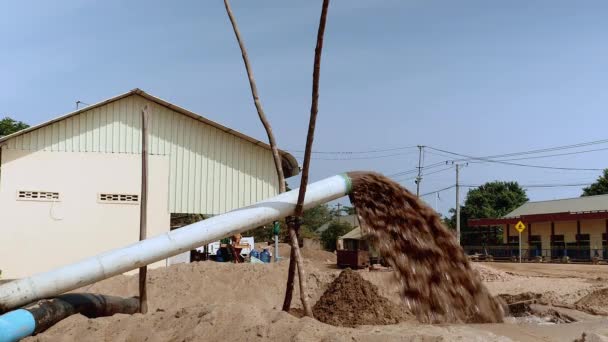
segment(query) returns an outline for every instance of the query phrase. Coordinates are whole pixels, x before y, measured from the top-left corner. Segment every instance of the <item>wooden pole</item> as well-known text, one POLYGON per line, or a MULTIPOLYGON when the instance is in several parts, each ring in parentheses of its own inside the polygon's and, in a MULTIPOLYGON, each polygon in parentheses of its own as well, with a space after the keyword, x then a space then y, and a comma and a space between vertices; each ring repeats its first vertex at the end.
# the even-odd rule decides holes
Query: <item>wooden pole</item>
POLYGON ((283 310, 289 310, 293 288, 293 283, 294 271, 293 263, 297 262, 298 275, 300 287, 300 294, 305 313, 308 317, 313 317, 312 310, 306 296, 306 276, 297 241, 297 236, 296 232, 299 226, 303 212, 303 206, 308 180, 310 162, 318 109, 320 74, 320 68, 325 28, 326 24, 329 0, 323 0, 322 9, 318 30, 314 62, 312 96, 311 111, 307 136, 301 180, 298 199, 296 206, 294 215, 297 220, 291 220, 289 226, 289 231, 291 238, 296 240, 295 244, 298 248, 292 248, 292 255, 297 258, 290 258, 290 263, 286 293, 283 310))
POLYGON ((242 54, 242 58, 245 66, 249 81, 253 100, 260 120, 267 134, 273 157, 278 179, 279 194, 285 192, 286 188, 285 181, 280 154, 278 148, 272 129, 263 109, 261 101, 259 97, 256 83, 250 63, 245 45, 240 33, 237 23, 228 0, 224 0, 225 7, 242 54))
MULTIPOLYGON (((147 208, 148 186, 148 164, 147 141, 147 133, 148 107, 146 104, 141 112, 142 122, 141 120, 142 128, 141 126, 142 138, 142 148, 141 187, 140 210, 140 232, 139 237, 140 241, 146 239, 147 231, 147 208)), ((147 313, 147 289, 146 285, 147 273, 147 266, 144 266, 139 269, 139 296, 140 312, 143 314, 147 313)))
MULTIPOLYGON (((265 128, 271 148, 278 179, 279 193, 285 192, 286 187, 282 164, 277 145, 271 126, 265 115, 258 93, 257 87, 244 42, 241 36, 235 16, 233 14, 230 4, 228 0, 224 0, 225 8, 241 51, 242 57, 247 73, 254 103, 260 120, 265 128)), ((291 250, 292 249, 288 274, 288 282, 283 309, 287 311, 290 309, 292 295, 295 269, 295 265, 294 260, 298 260, 298 265, 303 264, 300 253, 294 253, 299 250, 297 232, 293 232, 290 224, 291 250)))

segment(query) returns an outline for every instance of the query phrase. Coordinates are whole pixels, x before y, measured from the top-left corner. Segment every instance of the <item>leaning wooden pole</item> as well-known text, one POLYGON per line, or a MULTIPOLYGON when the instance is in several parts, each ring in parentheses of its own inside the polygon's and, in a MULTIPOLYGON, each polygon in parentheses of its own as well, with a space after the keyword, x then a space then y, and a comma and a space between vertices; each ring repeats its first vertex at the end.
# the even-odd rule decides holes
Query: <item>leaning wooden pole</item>
POLYGON ((282 166, 281 158, 273 132, 270 124, 265 115, 258 93, 256 82, 254 78, 253 71, 250 65, 248 55, 235 18, 228 0, 224 0, 225 8, 230 20, 238 43, 242 54, 242 58, 246 69, 253 99, 259 118, 263 125, 266 131, 271 149, 278 178, 279 193, 282 193, 286 191, 285 179, 282 166))
MULTIPOLYGON (((142 155, 141 166, 141 186, 140 209, 140 225, 139 240, 141 241, 146 239, 147 235, 147 208, 148 186, 148 164, 147 141, 147 133, 148 107, 146 104, 141 113, 141 124, 142 144, 141 151, 142 155)), ((143 314, 147 313, 147 288, 146 284, 147 276, 147 266, 139 267, 139 308, 141 313, 143 314)))
MULTIPOLYGON (((290 227, 290 234, 297 239, 294 231, 298 229, 300 224, 303 213, 303 207, 308 181, 310 162, 318 109, 320 70, 323 42, 329 3, 329 0, 324 0, 323 2, 317 37, 315 52, 313 76, 312 98, 310 118, 307 137, 298 199, 295 210, 295 217, 298 219, 289 221, 290 226, 294 226, 295 230, 290 227)), ((306 277, 303 265, 302 260, 299 256, 299 249, 297 249, 291 254, 296 256, 295 262, 297 262, 298 276, 300 280, 300 294, 306 316, 314 317, 305 291, 306 285, 305 281, 306 277)), ((291 258, 288 277, 288 286, 283 309, 288 311, 290 304, 293 291, 293 279, 295 276, 294 258, 291 258)))
MULTIPOLYGON (((258 95, 257 88, 252 69, 250 65, 248 55, 235 18, 228 0, 224 0, 225 7, 233 28, 237 41, 238 41, 249 80, 252 96, 260 119, 267 133, 273 156, 279 184, 279 193, 285 192, 286 186, 283 172, 281 159, 271 126, 266 117, 260 100, 258 95)), ((298 261, 297 265, 303 265, 301 254, 299 252, 297 233, 293 226, 289 224, 289 232, 291 240, 291 246, 290 269, 289 274, 293 274, 295 271, 291 269, 295 267, 292 263, 294 259, 298 261)), ((291 280, 291 286, 288 281, 287 291, 293 291, 293 276, 291 280)), ((291 302, 291 295, 289 295, 289 304, 286 309, 284 303, 283 310, 289 310, 291 302)), ((300 278, 300 287, 305 288, 302 283, 305 279, 300 278)), ((286 301, 288 297, 286 293, 286 301)), ((308 310, 311 316, 311 311, 308 310)))

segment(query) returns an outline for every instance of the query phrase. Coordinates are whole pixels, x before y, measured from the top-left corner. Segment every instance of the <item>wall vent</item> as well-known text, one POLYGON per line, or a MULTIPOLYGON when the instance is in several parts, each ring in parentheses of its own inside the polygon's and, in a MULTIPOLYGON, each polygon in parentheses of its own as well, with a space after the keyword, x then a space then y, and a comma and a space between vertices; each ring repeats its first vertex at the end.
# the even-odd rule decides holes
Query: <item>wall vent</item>
POLYGON ((100 193, 98 196, 98 201, 101 203, 107 203, 128 204, 139 204, 139 195, 131 194, 116 194, 100 193))
POLYGON ((17 191, 17 200, 28 201, 50 201, 55 202, 60 200, 60 196, 58 192, 38 191, 17 191))

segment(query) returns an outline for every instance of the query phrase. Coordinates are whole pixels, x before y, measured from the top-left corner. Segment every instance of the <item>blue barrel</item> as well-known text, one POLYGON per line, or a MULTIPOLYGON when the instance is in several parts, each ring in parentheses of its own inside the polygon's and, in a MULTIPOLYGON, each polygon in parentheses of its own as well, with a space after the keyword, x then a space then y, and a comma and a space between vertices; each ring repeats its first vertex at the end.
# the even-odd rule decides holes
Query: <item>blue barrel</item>
POLYGON ((221 252, 221 249, 217 249, 219 250, 216 253, 216 261, 219 262, 224 262, 224 260, 223 256, 221 252))
POLYGON ((271 259, 270 254, 265 248, 260 254, 260 260, 264 262, 265 263, 270 263, 271 259))
POLYGON ((250 253, 250 257, 254 257, 258 259, 260 259, 260 254, 257 250, 253 249, 250 253))

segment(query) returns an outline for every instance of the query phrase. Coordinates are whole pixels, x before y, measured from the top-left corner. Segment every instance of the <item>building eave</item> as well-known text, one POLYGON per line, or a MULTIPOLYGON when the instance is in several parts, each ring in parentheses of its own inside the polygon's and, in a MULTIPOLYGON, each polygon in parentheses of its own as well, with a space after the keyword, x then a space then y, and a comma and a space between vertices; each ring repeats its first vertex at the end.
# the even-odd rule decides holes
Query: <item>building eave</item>
MULTIPOLYGON (((214 121, 210 120, 184 108, 171 103, 155 96, 151 95, 140 89, 137 88, 130 91, 80 109, 39 124, 5 136, 0 137, 0 146, 6 141, 16 137, 66 119, 71 117, 107 104, 120 100, 129 96, 136 95, 140 96, 159 105, 163 106, 181 114, 214 127, 224 132, 238 137, 263 148, 270 150, 270 146, 266 143, 229 128, 214 121)), ((281 156, 285 178, 288 178, 299 174, 300 170, 298 163, 294 156, 283 150, 279 150, 281 156)))
POLYGON ((567 221, 587 220, 594 219, 608 219, 608 211, 592 211, 588 212, 569 212, 553 213, 541 214, 523 215, 516 217, 492 218, 472 219, 468 220, 468 226, 473 227, 494 226, 510 224, 515 224, 520 221, 524 223, 554 222, 567 221))

